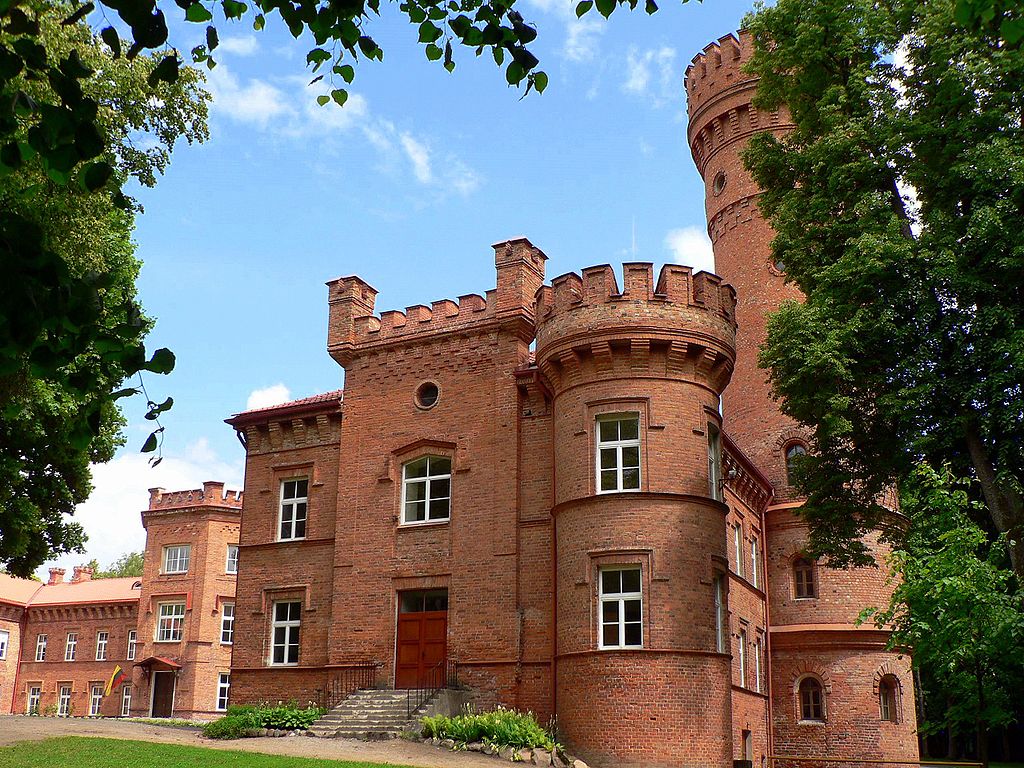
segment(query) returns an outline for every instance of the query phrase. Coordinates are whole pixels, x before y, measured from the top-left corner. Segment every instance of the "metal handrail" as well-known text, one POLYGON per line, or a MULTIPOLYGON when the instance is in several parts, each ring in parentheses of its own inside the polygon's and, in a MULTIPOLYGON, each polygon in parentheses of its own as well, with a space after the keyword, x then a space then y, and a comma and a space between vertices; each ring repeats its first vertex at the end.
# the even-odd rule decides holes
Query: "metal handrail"
POLYGON ((407 718, 411 719, 414 713, 418 711, 423 705, 439 691, 446 688, 454 688, 459 686, 458 673, 458 663, 450 660, 442 660, 429 669, 423 678, 418 679, 415 687, 407 689, 407 718))
POLYGON ((379 662, 369 662, 347 666, 342 669, 327 671, 323 688, 316 689, 317 703, 321 708, 329 710, 338 704, 352 693, 361 689, 375 688, 377 683, 377 669, 383 665, 379 662))

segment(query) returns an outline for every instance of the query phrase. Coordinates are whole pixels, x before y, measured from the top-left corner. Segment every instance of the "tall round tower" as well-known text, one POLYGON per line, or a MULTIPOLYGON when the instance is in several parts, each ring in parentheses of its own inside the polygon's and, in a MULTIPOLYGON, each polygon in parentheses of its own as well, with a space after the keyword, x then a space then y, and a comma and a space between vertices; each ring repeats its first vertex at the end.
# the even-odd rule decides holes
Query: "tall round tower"
POLYGON ((727 567, 724 503, 716 499, 717 470, 709 470, 709 439, 718 440, 718 400, 734 367, 735 292, 716 276, 675 265, 665 265, 655 285, 651 264, 624 264, 624 287, 620 293, 611 266, 597 266, 559 277, 538 292, 536 359, 552 398, 554 461, 554 517, 556 552, 556 705, 561 733, 589 759, 618 766, 729 766, 731 759, 730 657, 721 639, 727 567))
MULTIPOLYGON (((758 349, 766 337, 766 316, 786 299, 802 299, 799 289, 784 282, 785 265, 772 262, 770 247, 774 232, 757 208, 758 189, 739 156, 752 135, 766 130, 782 136, 793 127, 786 111, 763 112, 751 105, 758 81, 741 70, 754 48, 749 34, 722 37, 695 56, 686 73, 689 118, 688 139, 694 161, 705 182, 708 230, 714 249, 717 271, 737 289, 736 369, 723 400, 724 426, 739 448, 767 475, 775 489, 775 499, 765 510, 767 593, 770 615, 769 650, 772 717, 775 754, 916 761, 918 752, 912 675, 908 656, 885 650, 888 633, 855 623, 864 607, 888 604, 885 567, 837 570, 821 567, 803 554, 808 531, 798 512, 802 502, 787 481, 787 455, 808 448, 806 437, 771 398, 765 373, 757 367, 758 349)), ((874 535, 868 541, 880 565, 886 553, 874 535)))

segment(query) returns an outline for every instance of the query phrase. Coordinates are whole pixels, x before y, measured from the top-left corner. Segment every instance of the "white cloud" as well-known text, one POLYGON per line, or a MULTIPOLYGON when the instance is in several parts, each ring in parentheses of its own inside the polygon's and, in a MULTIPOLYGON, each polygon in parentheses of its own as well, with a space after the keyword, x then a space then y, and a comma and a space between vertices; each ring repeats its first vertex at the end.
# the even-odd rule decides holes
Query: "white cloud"
POLYGON ((278 383, 262 389, 258 389, 251 392, 247 400, 246 409, 249 410, 268 407, 289 401, 291 398, 290 390, 282 383, 278 383))
POLYGON ((635 47, 628 51, 626 61, 626 79, 622 86, 622 91, 636 95, 649 98, 653 106, 659 107, 673 100, 681 99, 680 88, 681 79, 676 72, 676 50, 666 45, 640 54, 635 47))
POLYGON ((401 133, 400 138, 400 143, 413 168, 414 175, 421 184, 430 184, 433 180, 429 151, 425 145, 415 139, 409 133, 401 133))
POLYGON ((671 230, 666 234, 664 242, 666 248, 671 252, 674 262, 690 266, 696 271, 702 270, 714 272, 715 266, 712 245, 705 232, 700 226, 690 226, 671 230))
POLYGON ((222 51, 240 56, 250 56, 256 53, 259 47, 256 37, 252 35, 242 37, 231 37, 220 40, 219 44, 216 50, 218 52, 222 51))
POLYGON ((273 85, 258 79, 250 79, 244 84, 222 63, 208 76, 208 83, 213 99, 213 108, 215 113, 220 112, 237 122, 254 124, 262 128, 266 128, 272 119, 295 114, 294 110, 284 92, 273 85))
POLYGON ((68 555, 46 563, 35 572, 45 580, 49 567, 64 567, 69 579, 73 567, 96 558, 102 567, 107 567, 124 553, 143 550, 145 543, 145 532, 142 526, 140 512, 148 506, 149 488, 160 487, 170 490, 183 490, 201 488, 203 482, 211 480, 224 481, 228 489, 242 489, 244 457, 240 455, 234 460, 225 460, 212 450, 206 438, 200 438, 179 456, 166 455, 157 467, 148 466, 148 455, 134 452, 124 454, 107 463, 92 466, 94 490, 87 502, 78 506, 73 520, 82 525, 88 537, 85 554, 68 555))
POLYGON ((531 4, 542 12, 556 16, 566 26, 566 39, 561 52, 564 58, 576 62, 584 62, 593 59, 599 47, 599 40, 605 29, 603 19, 593 10, 582 18, 577 18, 575 11, 577 0, 528 0, 531 4))

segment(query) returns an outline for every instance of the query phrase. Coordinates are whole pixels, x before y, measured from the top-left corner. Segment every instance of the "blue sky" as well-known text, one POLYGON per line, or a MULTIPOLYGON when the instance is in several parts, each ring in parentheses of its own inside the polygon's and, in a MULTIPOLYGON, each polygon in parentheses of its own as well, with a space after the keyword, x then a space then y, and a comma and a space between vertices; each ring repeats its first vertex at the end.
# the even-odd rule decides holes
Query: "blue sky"
MULTIPOLYGON (((708 43, 736 29, 751 2, 666 3, 655 16, 619 10, 606 22, 594 12, 577 22, 572 1, 522 0, 521 12, 541 33, 532 48, 551 78, 547 92, 521 99, 489 57, 458 50, 454 75, 425 58, 413 27, 388 3, 368 29, 385 51, 384 62, 360 62, 346 107, 317 107, 304 64, 308 41, 295 41, 275 18, 258 34, 246 24, 220 24, 219 66, 209 75, 211 139, 204 145, 178 145, 167 173, 154 189, 137 193, 146 211, 138 220, 135 240, 144 265, 139 287, 143 305, 158 322, 148 344, 171 347, 178 359, 174 374, 146 381, 154 400, 173 395, 160 468, 150 469, 138 451, 149 427, 140 402, 127 402, 128 444, 110 464, 96 468, 94 496, 76 513, 90 537, 87 554, 60 558, 66 568, 95 556, 105 566, 120 554, 145 544, 139 518, 149 487, 190 488, 213 478, 241 488, 245 455, 224 419, 252 404, 265 404, 342 387, 343 371, 326 355, 326 279, 355 272, 378 289, 377 310, 403 307, 494 287, 492 242, 523 234, 548 255, 548 278, 598 263, 638 260, 713 268, 705 235, 703 188, 687 149, 683 76, 687 62, 708 43)), ((183 51, 198 43, 203 27, 185 24, 172 30, 172 41, 183 51)))

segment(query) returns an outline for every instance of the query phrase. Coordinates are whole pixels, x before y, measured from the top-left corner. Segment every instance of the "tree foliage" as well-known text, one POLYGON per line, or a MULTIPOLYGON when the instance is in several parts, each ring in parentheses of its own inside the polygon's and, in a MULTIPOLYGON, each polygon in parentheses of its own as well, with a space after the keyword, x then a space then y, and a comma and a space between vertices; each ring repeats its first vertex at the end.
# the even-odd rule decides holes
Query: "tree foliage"
POLYGON ((86 565, 92 569, 92 579, 98 579, 132 577, 139 577, 143 576, 144 560, 144 552, 129 552, 122 555, 106 569, 102 569, 95 557, 86 565))
POLYGON ((890 561, 894 591, 889 606, 864 612, 880 627, 892 627, 891 646, 913 648, 915 662, 933 688, 924 694, 939 705, 925 708, 926 717, 918 726, 925 735, 947 728, 954 734, 976 733, 982 750, 987 742, 987 729, 1007 725, 1021 714, 1020 690, 1024 682, 1024 617, 1012 572, 1005 567, 1007 552, 1005 533, 993 539, 975 522, 972 510, 980 504, 972 499, 970 480, 957 480, 947 468, 938 471, 924 464, 917 467, 903 487, 902 506, 911 523, 903 546, 893 552, 890 561))
MULTIPOLYGON (((121 442, 122 417, 115 401, 135 388, 118 389, 125 379, 143 370, 164 373, 173 368, 173 355, 164 349, 147 356, 143 340, 151 325, 137 300, 135 284, 139 268, 131 238, 135 205, 117 190, 128 177, 150 186, 165 166, 175 139, 205 140, 206 95, 197 72, 188 70, 175 82, 153 90, 147 81, 160 60, 151 56, 115 60, 84 22, 62 23, 71 7, 54 4, 36 18, 40 47, 72 73, 103 72, 80 82, 70 75, 40 78, 27 71, 18 72, 1 86, 5 97, 40 106, 67 97, 88 114, 91 129, 67 124, 59 132, 24 113, 10 132, 22 155, 0 178, 0 263, 5 280, 0 319, 0 561, 12 572, 24 576, 49 556, 82 549, 82 528, 66 519, 91 491, 89 464, 109 460, 121 442), (64 172, 38 150, 61 139, 69 152, 93 153, 94 163, 73 165, 64 172), (110 187, 91 183, 101 176, 109 177, 110 187)), ((26 39, 5 29, 0 32, 0 46, 26 39)), ((150 403, 149 414, 155 420, 171 403, 150 403)))
POLYGON ((1024 58, 996 34, 966 32, 958 25, 955 0, 780 0, 776 6, 762 8, 748 20, 757 48, 749 69, 760 77, 757 101, 764 109, 788 104, 796 128, 785 137, 758 136, 744 158, 764 192, 759 207, 778 233, 771 248, 807 301, 786 304, 771 318, 761 358, 785 412, 814 431, 814 450, 798 468, 799 487, 806 493, 812 552, 839 566, 871 560, 860 537, 875 526, 894 532, 883 498, 923 459, 974 479, 991 525, 1005 534, 1015 571, 1024 576, 1024 304, 1024 127, 1024 58), (898 51, 905 64, 892 61, 898 51))

